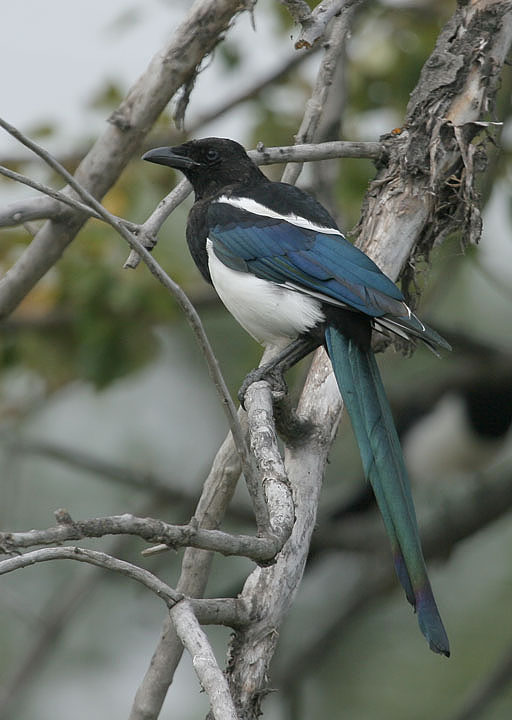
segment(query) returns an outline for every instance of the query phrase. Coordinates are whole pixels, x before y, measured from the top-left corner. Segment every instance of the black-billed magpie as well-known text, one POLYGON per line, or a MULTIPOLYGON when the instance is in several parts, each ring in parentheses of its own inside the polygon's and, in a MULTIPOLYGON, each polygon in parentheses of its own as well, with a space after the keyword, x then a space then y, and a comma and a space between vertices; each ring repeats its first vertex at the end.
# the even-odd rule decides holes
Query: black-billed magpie
POLYGON ((419 320, 407 306, 399 289, 367 256, 347 241, 328 212, 312 196, 292 185, 270 181, 251 160, 241 145, 229 139, 209 138, 187 142, 177 147, 161 147, 146 152, 142 159, 179 169, 191 181, 196 199, 189 215, 186 234, 189 250, 202 275, 213 286, 229 311, 260 344, 285 352, 296 340, 309 339, 309 346, 324 344, 330 357, 334 373, 357 439, 365 473, 371 484, 391 542, 396 571, 408 599, 417 612, 419 625, 432 650, 449 656, 449 642, 428 580, 407 473, 394 423, 371 346, 371 330, 390 331, 408 339, 420 339, 431 348, 450 346, 434 331, 419 320))

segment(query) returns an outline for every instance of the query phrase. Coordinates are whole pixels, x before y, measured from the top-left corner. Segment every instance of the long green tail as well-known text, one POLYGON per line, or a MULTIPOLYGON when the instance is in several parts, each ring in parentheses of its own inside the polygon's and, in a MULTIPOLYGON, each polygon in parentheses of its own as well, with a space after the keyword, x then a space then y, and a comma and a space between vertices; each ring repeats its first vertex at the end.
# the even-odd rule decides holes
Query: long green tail
POLYGON ((365 474, 372 486, 391 544, 396 572, 408 599, 417 612, 419 626, 433 651, 449 656, 449 642, 432 591, 425 564, 409 482, 399 441, 391 412, 374 355, 371 350, 366 351, 332 327, 328 327, 325 334, 327 347, 337 382, 347 410, 349 414, 360 451, 365 474))

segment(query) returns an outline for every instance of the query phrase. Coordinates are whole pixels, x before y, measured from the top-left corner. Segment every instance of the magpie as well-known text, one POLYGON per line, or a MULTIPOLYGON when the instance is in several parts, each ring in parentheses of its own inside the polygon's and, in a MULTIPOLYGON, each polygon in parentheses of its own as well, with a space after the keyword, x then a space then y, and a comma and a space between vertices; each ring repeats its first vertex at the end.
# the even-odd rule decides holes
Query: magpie
POLYGON ((266 348, 272 347, 282 360, 323 344, 330 358, 339 389, 347 408, 360 451, 364 472, 372 486, 391 544, 396 572, 410 602, 417 611, 420 628, 433 651, 449 657, 449 643, 428 578, 407 473, 393 419, 371 346, 372 331, 390 332, 410 340, 421 340, 432 349, 450 346, 410 310, 397 286, 383 273, 370 258, 346 240, 328 211, 309 194, 294 186, 269 180, 253 162, 240 144, 228 139, 207 138, 190 141, 176 147, 159 147, 146 152, 142 159, 180 170, 192 184, 196 198, 188 217, 186 237, 191 254, 204 279, 212 284, 225 306, 250 335, 266 348))

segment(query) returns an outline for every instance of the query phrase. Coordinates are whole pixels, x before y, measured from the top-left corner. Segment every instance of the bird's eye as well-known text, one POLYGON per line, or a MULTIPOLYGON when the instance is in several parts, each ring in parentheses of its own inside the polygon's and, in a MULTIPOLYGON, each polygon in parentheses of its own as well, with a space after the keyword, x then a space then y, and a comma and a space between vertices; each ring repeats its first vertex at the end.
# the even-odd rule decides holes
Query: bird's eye
POLYGON ((214 162, 219 159, 219 154, 217 150, 211 148, 207 150, 206 157, 206 158, 208 162, 214 162))

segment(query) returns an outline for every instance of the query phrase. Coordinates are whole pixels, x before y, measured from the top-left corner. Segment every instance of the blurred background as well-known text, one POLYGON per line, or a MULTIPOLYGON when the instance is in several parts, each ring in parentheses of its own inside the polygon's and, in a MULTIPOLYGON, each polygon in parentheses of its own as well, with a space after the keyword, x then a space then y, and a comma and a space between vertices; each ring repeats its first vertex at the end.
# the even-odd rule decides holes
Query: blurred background
MULTIPOLYGON (((378 528, 364 485, 349 422, 343 421, 331 455, 312 553, 301 589, 283 631, 270 682, 277 691, 264 700, 265 718, 349 717, 353 720, 424 719, 462 720, 464 706, 490 679, 498 680, 479 718, 508 720, 512 712, 512 524, 510 520, 512 390, 511 67, 504 72, 494 119, 504 122, 498 145, 488 144, 489 165, 481 177, 484 229, 480 246, 463 249, 464 238, 453 234, 418 266, 419 314, 449 339, 455 350, 440 360, 421 348, 408 360, 391 348, 379 358, 415 486, 419 515, 429 532, 432 511, 446 506, 446 526, 460 521, 453 508, 485 505, 487 483, 498 478, 504 488, 501 512, 479 520, 452 549, 428 536, 431 577, 452 644, 452 659, 445 660, 429 652, 400 589, 379 557, 349 546, 355 535, 378 528)), ((174 301, 142 265, 135 272, 121 269, 128 252, 121 238, 100 222, 91 219, 58 263, 0 327, 0 523, 3 531, 51 527, 56 508, 65 507, 75 519, 132 512, 179 523, 188 521, 215 452, 228 429, 203 359, 174 301)), ((126 717, 159 635, 165 609, 154 596, 125 579, 73 563, 47 563, 1 578, 0 591, 0 719, 59 720, 72 712, 75 719, 126 717)), ((2 116, 53 152, 72 171, 106 124, 108 116, 190 8, 185 0, 27 1, 3 6, 2 75, 2 116)), ((176 129, 171 105, 147 141, 148 148, 208 135, 230 136, 248 147, 293 143, 319 62, 319 53, 299 54, 292 47, 298 34, 285 10, 273 0, 259 0, 252 19, 243 13, 198 78, 186 115, 184 132, 176 129)), ((376 140, 402 123, 409 96, 442 27, 456 7, 454 1, 385 0, 364 4, 355 21, 338 82, 338 126, 325 129, 325 139, 376 140)), ((155 256, 197 306, 233 394, 262 351, 227 314, 194 268, 183 239, 190 199, 164 224, 155 256)), ((348 231, 357 223, 362 199, 375 170, 370 160, 342 160, 304 169, 299 184, 314 188, 348 231)), ((104 201, 110 212, 141 223, 180 177, 134 159, 104 201)), ((162 718, 198 718, 208 709, 186 656, 162 712, 162 718)), ((141 541, 106 539, 85 544, 141 564, 174 585, 179 573, 181 553, 140 560, 141 541)), ((6 135, 0 135, 0 163, 60 188, 60 180, 6 135)), ((208 590, 211 596, 237 593, 252 564, 242 559, 218 559, 208 590)), ((0 275, 24 252, 35 226, 0 230, 0 275)), ((242 487, 226 527, 249 531, 253 527, 242 487)), ((0 178, 2 206, 34 192, 0 178)), ((229 632, 210 630, 221 663, 229 632)), ((283 168, 274 165, 264 170, 277 180, 283 168)), ((307 368, 300 366, 292 375, 298 382, 307 368)))

